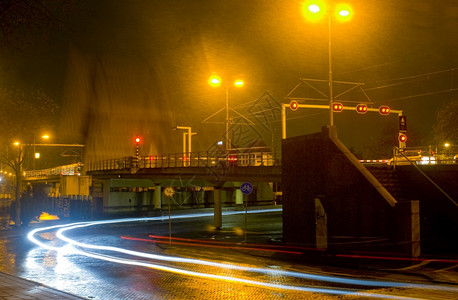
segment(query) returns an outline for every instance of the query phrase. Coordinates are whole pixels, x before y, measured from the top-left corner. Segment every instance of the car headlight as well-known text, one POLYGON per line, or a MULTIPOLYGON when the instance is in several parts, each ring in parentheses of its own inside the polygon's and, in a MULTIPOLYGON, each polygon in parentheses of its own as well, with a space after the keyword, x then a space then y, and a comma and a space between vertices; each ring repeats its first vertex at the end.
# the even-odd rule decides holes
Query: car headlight
POLYGON ((435 164, 435 157, 433 156, 424 156, 420 159, 422 160, 422 164, 435 164))

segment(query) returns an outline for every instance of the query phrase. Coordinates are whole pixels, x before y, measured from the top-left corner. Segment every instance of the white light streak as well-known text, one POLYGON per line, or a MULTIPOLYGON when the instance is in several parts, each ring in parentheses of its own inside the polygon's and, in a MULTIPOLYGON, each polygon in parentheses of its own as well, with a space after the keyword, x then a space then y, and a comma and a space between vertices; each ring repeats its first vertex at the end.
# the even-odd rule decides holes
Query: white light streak
MULTIPOLYGON (((80 248, 121 253, 144 258, 155 260, 202 265, 271 275, 292 277, 320 281, 353 285, 380 287, 393 287, 448 290, 458 292, 458 288, 451 288, 433 285, 415 284, 395 282, 355 279, 321 275, 281 270, 257 268, 193 259, 147 253, 111 246, 86 244, 76 241, 65 236, 64 232, 80 228, 92 226, 118 223, 139 222, 155 221, 168 219, 168 215, 159 217, 139 218, 132 218, 87 222, 83 222, 61 225, 52 226, 33 230, 28 234, 28 238, 33 242, 39 246, 49 250, 60 251, 64 248, 47 245, 34 237, 38 232, 57 230, 56 237, 70 245, 80 248)), ((191 271, 173 267, 169 267, 148 262, 130 259, 123 259, 113 256, 86 251, 72 247, 73 253, 82 255, 93 258, 116 263, 146 267, 168 272, 189 276, 193 276, 211 279, 230 281, 257 286, 269 288, 341 295, 348 294, 375 298, 404 299, 413 299, 411 298, 381 294, 357 292, 349 289, 339 289, 321 288, 276 284, 272 283, 191 271)), ((213 216, 213 213, 178 215, 171 216, 172 219, 197 218, 213 216)), ((257 213, 281 211, 281 209, 250 210, 248 213, 257 213)), ((242 214, 246 212, 242 211, 223 212, 223 214, 227 215, 242 214)))

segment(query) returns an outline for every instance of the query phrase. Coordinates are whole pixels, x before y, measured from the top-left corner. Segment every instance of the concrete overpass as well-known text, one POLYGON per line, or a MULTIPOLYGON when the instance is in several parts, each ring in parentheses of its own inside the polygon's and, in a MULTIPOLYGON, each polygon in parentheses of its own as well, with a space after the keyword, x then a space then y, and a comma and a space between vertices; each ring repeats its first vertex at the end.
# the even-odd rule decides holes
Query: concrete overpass
POLYGON ((371 251, 377 248, 376 240, 391 244, 390 250, 403 252, 415 257, 420 256, 420 248, 432 253, 441 242, 441 247, 458 249, 457 241, 447 237, 456 236, 458 215, 457 207, 458 189, 454 179, 458 177, 458 165, 455 161, 418 167, 414 164, 398 166, 381 165, 368 167, 362 164, 353 155, 337 138, 336 132, 323 129, 323 132, 284 140, 282 152, 282 160, 275 158, 271 151, 243 151, 213 155, 204 152, 188 154, 173 154, 120 158, 88 163, 85 167, 86 175, 90 177, 90 190, 92 210, 94 214, 144 214, 170 206, 174 208, 215 207, 215 227, 221 227, 221 206, 272 204, 278 203, 277 196, 282 194, 285 242, 289 243, 351 251, 351 245, 357 245, 361 249, 361 239, 371 236, 371 251), (241 194, 240 185, 248 181, 255 185, 255 194, 248 196, 241 194), (339 236, 353 239, 343 248, 335 246, 339 236), (171 201, 164 196, 163 189, 171 186, 175 193, 171 201), (317 228, 318 223, 325 227, 317 228))

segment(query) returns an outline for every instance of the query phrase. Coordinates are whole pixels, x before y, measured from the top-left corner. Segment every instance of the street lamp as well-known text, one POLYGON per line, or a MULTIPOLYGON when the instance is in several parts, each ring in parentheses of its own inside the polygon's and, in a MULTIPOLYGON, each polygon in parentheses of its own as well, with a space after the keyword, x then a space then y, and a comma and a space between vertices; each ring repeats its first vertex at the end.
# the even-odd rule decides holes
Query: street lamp
POLYGON ((174 130, 185 130, 188 132, 184 132, 183 135, 183 156, 186 156, 190 161, 191 157, 191 144, 192 146, 191 138, 192 136, 198 134, 192 132, 192 128, 191 127, 181 126, 177 126, 171 129, 174 130), (186 145, 187 143, 188 147, 186 147, 186 145), (188 140, 186 143, 186 139, 188 140))
MULTIPOLYGON (((33 144, 33 150, 34 154, 33 163, 33 168, 35 171, 36 163, 36 159, 39 159, 40 157, 40 153, 37 153, 36 150, 36 144, 35 139, 34 137, 33 144)), ((47 140, 51 137, 47 134, 43 134, 40 139, 47 140)))
MULTIPOLYGON (((226 151, 230 150, 231 147, 230 144, 231 143, 229 133, 229 125, 230 121, 229 114, 229 86, 227 83, 224 85, 225 89, 225 105, 226 119, 225 117, 226 130, 225 134, 226 138, 226 151)), ((221 86, 222 82, 222 78, 216 75, 212 75, 209 79, 208 83, 213 87, 217 87, 221 86)), ((236 79, 232 84, 236 87, 241 87, 244 85, 244 81, 240 79, 236 79)))
MULTIPOLYGON (((324 2, 310 1, 306 1, 304 4, 304 13, 309 20, 315 21, 320 19, 324 16, 328 18, 328 57, 329 75, 328 79, 329 91, 329 113, 330 125, 333 126, 334 125, 333 114, 333 88, 332 65, 331 30, 331 14, 327 12, 326 6, 324 2)), ((335 6, 336 19, 340 21, 349 21, 352 16, 352 10, 350 6, 345 4, 340 4, 335 6)))

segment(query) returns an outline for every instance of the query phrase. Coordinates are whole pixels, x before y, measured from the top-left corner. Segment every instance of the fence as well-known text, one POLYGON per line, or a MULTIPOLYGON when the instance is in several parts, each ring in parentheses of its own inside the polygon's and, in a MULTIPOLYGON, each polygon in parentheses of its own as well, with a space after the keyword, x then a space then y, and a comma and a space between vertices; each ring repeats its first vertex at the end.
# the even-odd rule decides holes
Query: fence
POLYGON ((410 164, 423 165, 455 164, 458 163, 458 149, 454 147, 446 148, 443 149, 437 148, 434 149, 430 146, 426 147, 415 147, 399 148, 395 147, 393 151, 393 158, 388 161, 388 164, 393 165, 406 165, 410 164))
POLYGON ((57 167, 40 170, 36 170, 26 171, 24 172, 24 176, 27 178, 48 177, 50 176, 69 175, 79 175, 81 171, 81 169, 83 165, 82 163, 76 163, 74 164, 66 165, 57 167))
POLYGON ((137 168, 165 168, 188 167, 216 167, 221 165, 242 167, 265 166, 276 166, 279 162, 275 158, 271 151, 256 151, 260 148, 250 148, 250 150, 244 149, 235 149, 225 152, 218 156, 207 152, 177 153, 161 155, 156 155, 132 157, 126 157, 118 159, 113 159, 87 163, 87 171, 112 170, 117 170, 137 168))

